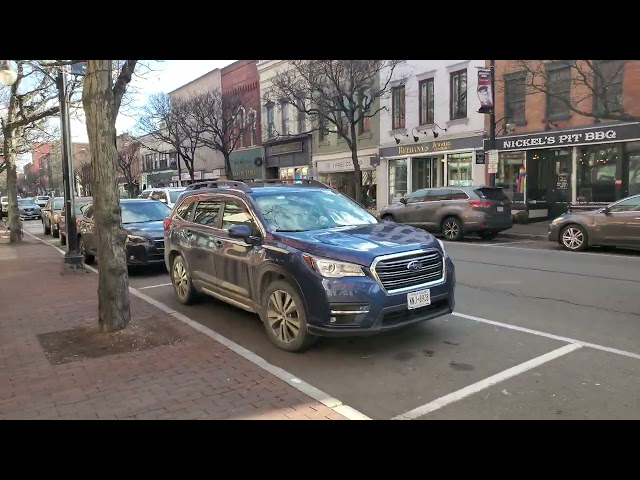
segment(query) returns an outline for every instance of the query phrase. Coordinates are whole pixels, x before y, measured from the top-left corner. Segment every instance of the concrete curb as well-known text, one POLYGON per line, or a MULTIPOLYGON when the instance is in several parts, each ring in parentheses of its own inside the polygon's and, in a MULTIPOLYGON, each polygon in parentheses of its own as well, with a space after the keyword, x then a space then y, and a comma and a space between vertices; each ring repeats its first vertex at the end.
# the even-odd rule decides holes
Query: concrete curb
POLYGON ((547 235, 534 234, 522 233, 523 234, 517 233, 508 233, 500 232, 497 238, 504 238, 525 239, 547 241, 547 235))
MULTIPOLYGON (((371 418, 343 403, 337 399, 311 385, 292 374, 268 362, 263 358, 211 329, 189 318, 165 304, 146 295, 130 285, 129 290, 131 294, 163 311, 177 320, 208 336, 269 373, 282 380, 297 390, 331 409, 349 420, 372 420, 371 418)), ((25 234, 46 245, 50 246, 63 255, 65 251, 53 244, 36 236, 24 230, 25 234)), ((97 274, 98 270, 85 264, 85 269, 97 274)))

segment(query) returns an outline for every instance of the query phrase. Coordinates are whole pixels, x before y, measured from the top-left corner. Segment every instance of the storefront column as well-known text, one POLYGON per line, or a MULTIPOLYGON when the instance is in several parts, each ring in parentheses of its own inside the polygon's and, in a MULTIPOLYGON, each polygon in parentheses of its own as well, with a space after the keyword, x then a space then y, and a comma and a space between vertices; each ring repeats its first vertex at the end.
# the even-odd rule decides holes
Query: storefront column
POLYGON ((412 166, 412 156, 411 158, 410 156, 406 158, 407 166, 407 195, 413 192, 413 184, 412 179, 413 181, 412 166))
POLYGON ((448 175, 449 171, 448 160, 448 155, 450 154, 446 154, 443 156, 444 162, 444 167, 442 170, 440 169, 440 165, 438 165, 438 177, 440 174, 441 170, 442 171, 443 178, 441 179, 436 179, 438 180, 442 180, 436 185, 440 185, 447 186, 448 184, 448 175))
POLYGON ((571 202, 575 204, 577 197, 577 180, 578 174, 577 176, 578 153, 578 148, 573 146, 572 153, 572 162, 571 177, 570 175, 571 181, 571 202))

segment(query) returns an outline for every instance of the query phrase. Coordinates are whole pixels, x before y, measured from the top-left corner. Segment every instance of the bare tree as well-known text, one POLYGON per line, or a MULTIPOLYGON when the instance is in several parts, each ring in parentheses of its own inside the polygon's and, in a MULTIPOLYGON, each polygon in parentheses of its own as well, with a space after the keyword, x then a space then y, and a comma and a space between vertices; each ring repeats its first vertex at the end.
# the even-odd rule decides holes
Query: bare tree
POLYGON ((604 120, 625 121, 640 121, 640 115, 635 115, 625 111, 622 94, 624 71, 640 61, 633 60, 512 60, 507 63, 509 72, 516 73, 504 79, 496 78, 497 90, 504 91, 511 86, 522 88, 524 83, 525 93, 529 95, 542 93, 546 95, 550 106, 557 105, 568 109, 572 112, 582 116, 604 120))
MULTIPOLYGON (((10 243, 20 242, 22 238, 22 232, 17 205, 17 179, 16 160, 18 156, 28 151, 30 146, 29 140, 35 136, 47 131, 47 120, 59 113, 58 95, 55 72, 59 65, 52 63, 46 64, 42 61, 30 60, 15 60, 17 79, 13 85, 1 90, 0 105, 0 124, 2 132, 3 151, 6 165, 9 208, 10 243)), ((72 96, 75 89, 77 82, 72 82, 69 86, 72 96)))
MULTIPOLYGON (((380 105, 380 99, 390 93, 395 70, 404 60, 289 60, 290 68, 277 73, 273 79, 271 88, 262 96, 265 103, 277 103, 289 105, 309 119, 311 126, 309 133, 316 130, 322 137, 328 133, 335 133, 345 141, 350 150, 356 178, 360 178, 360 168, 358 156, 358 141, 359 129, 367 119, 375 117, 385 107, 380 105)), ((355 186, 356 200, 360 201, 361 183, 358 179, 355 186)))
POLYGON ((244 117, 244 95, 240 93, 223 94, 221 90, 217 89, 212 91, 200 93, 190 98, 185 104, 187 116, 191 120, 186 124, 195 126, 204 133, 202 140, 206 146, 221 153, 224 157, 226 176, 231 181, 233 177, 230 161, 230 155, 237 148, 246 132, 247 126, 244 117))
POLYGON ((123 178, 127 186, 127 191, 129 198, 133 198, 135 195, 134 184, 135 176, 137 172, 136 165, 138 165, 140 161, 140 144, 136 141, 130 140, 118 150, 117 159, 117 171, 123 178))
POLYGON ((81 187, 82 191, 82 195, 91 196, 91 188, 93 177, 92 168, 91 163, 85 163, 74 168, 76 179, 76 183, 81 187))
POLYGON ((172 102, 168 94, 160 93, 150 96, 147 104, 142 110, 142 114, 137 125, 137 129, 140 134, 138 139, 146 149, 160 153, 167 153, 163 148, 163 144, 168 145, 176 152, 178 162, 183 164, 188 170, 191 180, 194 181, 194 164, 198 150, 205 145, 203 126, 199 125, 193 116, 192 99, 180 100, 172 102), (153 142, 145 141, 145 137, 150 138, 153 142))
POLYGON ((99 324, 102 332, 109 332, 125 328, 130 320, 129 285, 125 244, 126 234, 122 227, 122 218, 116 176, 117 153, 115 124, 122 101, 135 69, 138 60, 125 60, 118 71, 114 72, 112 60, 88 60, 83 92, 83 103, 91 154, 91 163, 94 177, 93 188, 95 220, 98 242, 98 256, 100 260, 98 293, 99 307, 99 324))

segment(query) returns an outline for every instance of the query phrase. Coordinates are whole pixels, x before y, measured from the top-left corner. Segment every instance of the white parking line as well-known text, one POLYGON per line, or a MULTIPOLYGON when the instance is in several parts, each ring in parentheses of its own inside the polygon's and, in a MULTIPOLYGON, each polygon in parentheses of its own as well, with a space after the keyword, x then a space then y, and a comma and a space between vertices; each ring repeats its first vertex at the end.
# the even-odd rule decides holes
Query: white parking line
POLYGON ((137 287, 138 290, 142 290, 156 288, 161 287, 170 286, 173 284, 171 283, 163 283, 165 284, 150 285, 152 286, 137 287))
POLYGON ((391 420, 408 420, 415 419, 453 403, 461 400, 471 395, 530 370, 550 361, 556 359, 574 351, 582 347, 580 344, 572 343, 520 364, 498 373, 480 381, 465 387, 405 413, 395 417, 391 420))
POLYGON ((470 320, 495 326, 535 335, 560 341, 573 344, 577 344, 586 347, 640 360, 640 354, 587 342, 580 340, 535 330, 510 324, 495 321, 475 316, 454 312, 451 315, 470 320))
MULTIPOLYGON (((322 391, 281 368, 271 364, 261 357, 211 329, 193 320, 163 303, 146 295, 130 285, 129 290, 131 294, 158 308, 168 314, 224 345, 231 350, 263 369, 310 397, 350 420, 371 420, 371 418, 322 391)), ((29 232, 24 232, 41 242, 52 247, 64 255, 66 252, 48 241, 41 239, 29 232)), ((98 270, 85 264, 86 269, 96 274, 98 270)))

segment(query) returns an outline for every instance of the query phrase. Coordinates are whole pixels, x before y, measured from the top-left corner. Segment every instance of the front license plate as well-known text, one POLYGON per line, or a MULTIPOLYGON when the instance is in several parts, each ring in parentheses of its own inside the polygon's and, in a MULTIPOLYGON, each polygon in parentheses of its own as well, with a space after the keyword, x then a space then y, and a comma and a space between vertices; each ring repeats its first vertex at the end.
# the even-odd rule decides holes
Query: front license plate
POLYGON ((504 207, 500 206, 498 206, 497 209, 498 212, 502 212, 504 211, 504 207))
POLYGON ((430 289, 413 292, 407 294, 407 308, 410 310, 420 308, 431 304, 430 289))

